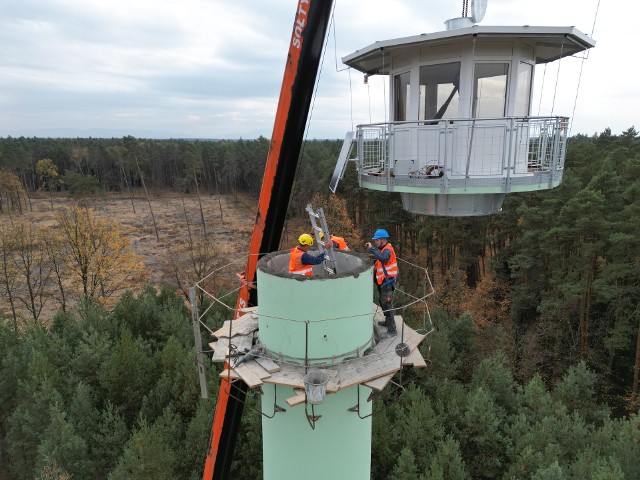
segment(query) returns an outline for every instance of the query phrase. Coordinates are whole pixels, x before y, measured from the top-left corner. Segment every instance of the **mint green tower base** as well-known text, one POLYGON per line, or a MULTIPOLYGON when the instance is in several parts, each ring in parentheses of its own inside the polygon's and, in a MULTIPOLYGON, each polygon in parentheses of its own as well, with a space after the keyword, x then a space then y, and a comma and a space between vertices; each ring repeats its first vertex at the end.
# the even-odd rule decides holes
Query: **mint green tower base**
MULTIPOLYGON (((258 290, 258 317, 260 341, 269 357, 277 359, 284 367, 316 369, 330 368, 334 374, 345 368, 349 359, 362 357, 373 345, 373 321, 372 298, 373 264, 367 256, 335 251, 337 275, 327 275, 320 266, 314 267, 314 277, 305 277, 288 273, 289 252, 276 252, 263 257, 258 264, 257 276, 258 290)), ((270 384, 266 379, 262 387, 262 410, 265 415, 262 420, 264 480, 366 480, 370 479, 372 423, 370 418, 372 403, 366 401, 371 390, 361 385, 358 403, 358 385, 326 394, 321 404, 313 405, 307 402, 293 406, 287 405, 286 400, 297 395, 290 386, 270 384), (274 412, 274 404, 287 410, 274 412), (348 410, 359 405, 359 413, 348 410), (309 419, 307 415, 316 417, 315 421, 309 419)))
MULTIPOLYGON (((311 429, 305 414, 305 404, 289 407, 283 400, 295 395, 292 388, 263 384, 263 412, 268 415, 273 414, 274 391, 277 387, 278 404, 287 408, 286 412, 278 413, 270 419, 263 416, 262 422, 263 436, 263 471, 265 480, 370 480, 371 456, 372 416, 362 419, 355 413, 347 410, 357 404, 357 387, 352 387, 326 396, 323 403, 313 407, 315 415, 322 415, 315 423, 315 430, 311 429)), ((371 413, 372 402, 365 402, 371 389, 360 386, 360 416, 365 417, 371 413)), ((311 405, 307 405, 308 414, 311 414, 311 405)))

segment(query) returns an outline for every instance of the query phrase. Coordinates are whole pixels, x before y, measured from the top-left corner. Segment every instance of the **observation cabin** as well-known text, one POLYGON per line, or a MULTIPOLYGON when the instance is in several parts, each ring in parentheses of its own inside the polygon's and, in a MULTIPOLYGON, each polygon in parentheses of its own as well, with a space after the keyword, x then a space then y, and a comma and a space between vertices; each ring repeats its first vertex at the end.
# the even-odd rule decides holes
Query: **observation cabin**
POLYGON ((400 192, 404 209, 412 213, 442 216, 474 216, 492 214, 501 211, 505 193, 542 190, 556 187, 562 180, 569 120, 567 116, 531 116, 531 107, 535 65, 550 63, 592 48, 596 44, 591 38, 573 27, 523 26, 481 26, 474 24, 482 19, 487 2, 472 2, 472 16, 446 20, 446 31, 376 42, 343 58, 343 63, 363 73, 366 79, 374 75, 388 75, 390 121, 358 126, 356 132, 347 134, 330 188, 334 191, 355 145, 357 152, 355 160, 361 187, 381 191, 400 192))

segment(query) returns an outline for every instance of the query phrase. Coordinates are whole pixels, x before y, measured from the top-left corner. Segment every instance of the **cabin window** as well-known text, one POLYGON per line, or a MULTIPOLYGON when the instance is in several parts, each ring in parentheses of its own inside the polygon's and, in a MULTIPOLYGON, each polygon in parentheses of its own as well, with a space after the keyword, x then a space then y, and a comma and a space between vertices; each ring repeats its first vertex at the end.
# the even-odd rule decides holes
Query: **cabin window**
POLYGON ((460 95, 459 91, 460 79, 460 62, 454 62, 445 64, 422 66, 420 70, 419 111, 419 120, 449 118, 457 118, 458 112, 460 95))
POLYGON ((528 116, 530 113, 530 98, 532 74, 533 65, 524 62, 520 62, 518 72, 516 89, 516 93, 514 113, 515 116, 528 116))
POLYGON ((472 116, 475 118, 484 118, 505 117, 505 112, 508 71, 508 63, 476 63, 474 73, 474 82, 473 109, 472 116))
POLYGON ((408 109, 408 104, 410 96, 410 72, 405 72, 394 76, 394 97, 395 101, 394 112, 394 121, 407 121, 408 109))

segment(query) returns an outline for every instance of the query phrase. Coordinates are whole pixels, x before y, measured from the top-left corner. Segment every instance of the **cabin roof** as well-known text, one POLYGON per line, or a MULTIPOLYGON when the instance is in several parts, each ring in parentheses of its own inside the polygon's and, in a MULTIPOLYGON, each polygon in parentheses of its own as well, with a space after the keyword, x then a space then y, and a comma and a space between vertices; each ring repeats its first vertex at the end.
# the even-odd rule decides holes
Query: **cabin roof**
POLYGON ((469 27, 418 35, 375 42, 342 58, 343 63, 353 68, 369 75, 380 74, 389 74, 392 56, 405 54, 416 48, 461 43, 471 38, 499 40, 512 38, 526 41, 536 45, 536 63, 546 63, 584 51, 595 46, 595 41, 585 34, 571 26, 559 27, 537 26, 485 26, 476 25, 469 27))

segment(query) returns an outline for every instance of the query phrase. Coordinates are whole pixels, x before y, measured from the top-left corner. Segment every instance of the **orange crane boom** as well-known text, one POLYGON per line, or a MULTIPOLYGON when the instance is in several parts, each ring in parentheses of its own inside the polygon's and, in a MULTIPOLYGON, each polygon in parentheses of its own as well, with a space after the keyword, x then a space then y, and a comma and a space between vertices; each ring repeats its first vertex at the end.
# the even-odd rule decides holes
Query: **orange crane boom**
MULTIPOLYGON (((257 262, 262 254, 277 250, 279 246, 302 143, 325 38, 332 12, 333 0, 298 0, 297 7, 272 136, 264 173, 257 211, 249 249, 249 255, 244 273, 245 281, 238 295, 235 318, 239 316, 240 308, 255 305, 257 299, 256 290, 248 287, 255 279, 257 262)), ((228 479, 247 388, 241 381, 231 384, 222 378, 211 433, 211 441, 206 459, 203 480, 228 479)))

